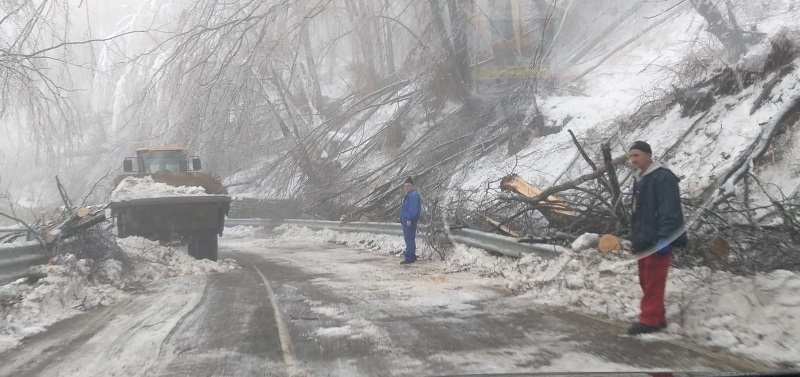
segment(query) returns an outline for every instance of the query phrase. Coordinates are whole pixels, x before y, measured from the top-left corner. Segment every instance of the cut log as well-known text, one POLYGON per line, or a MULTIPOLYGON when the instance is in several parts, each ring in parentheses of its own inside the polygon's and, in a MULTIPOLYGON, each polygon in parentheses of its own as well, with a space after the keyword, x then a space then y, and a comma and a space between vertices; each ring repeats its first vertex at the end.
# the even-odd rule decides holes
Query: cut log
POLYGON ((604 253, 619 250, 621 245, 619 238, 613 235, 609 234, 604 234, 599 241, 598 250, 604 253))
MULTIPOLYGON (((571 181, 560 184, 549 188, 543 191, 538 195, 534 197, 529 197, 523 194, 508 197, 507 199, 517 201, 528 203, 535 206, 541 206, 546 196, 548 199, 554 196, 553 194, 575 188, 588 181, 596 178, 601 175, 606 174, 607 169, 604 165, 596 171, 579 177, 571 181)), ((627 155, 616 157, 612 162, 614 166, 621 164, 627 160, 627 155)))
POLYGON ((48 230, 44 234, 44 240, 46 244, 51 244, 59 239, 71 237, 96 225, 106 220, 105 214, 102 210, 92 213, 90 209, 83 207, 77 210, 72 216, 61 224, 48 230))
MULTIPOLYGON (((503 178, 500 185, 501 190, 514 192, 528 198, 534 198, 543 194, 542 190, 537 187, 526 182, 524 178, 517 174, 512 174, 503 178)), ((563 215, 572 216, 573 214, 558 198, 552 195, 548 195, 545 204, 553 211, 563 215)))
POLYGON ((79 221, 79 222, 68 228, 63 229, 63 237, 70 237, 83 231, 87 230, 92 227, 105 221, 106 217, 104 212, 100 211, 84 218, 79 221))
POLYGON ((44 239, 47 244, 51 244, 55 242, 59 237, 61 234, 61 229, 52 229, 44 234, 44 239))
POLYGON ((73 224, 86 217, 90 215, 92 211, 89 207, 80 207, 72 212, 67 218, 57 225, 51 228, 54 229, 64 229, 69 227, 73 224))
POLYGON ((91 214, 91 209, 87 207, 79 207, 75 212, 75 216, 79 218, 83 218, 91 214))
POLYGON ((706 245, 709 251, 710 256, 717 258, 721 260, 726 260, 730 254, 731 250, 728 244, 722 237, 718 236, 714 236, 708 241, 706 245))

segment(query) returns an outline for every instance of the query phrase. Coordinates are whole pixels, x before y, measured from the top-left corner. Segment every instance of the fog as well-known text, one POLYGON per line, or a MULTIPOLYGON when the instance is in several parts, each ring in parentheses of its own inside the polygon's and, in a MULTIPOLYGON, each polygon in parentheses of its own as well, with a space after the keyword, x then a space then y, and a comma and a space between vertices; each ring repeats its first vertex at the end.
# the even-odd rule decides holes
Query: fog
MULTIPOLYGON (((453 166, 439 163, 467 145, 452 141, 467 132, 477 137, 469 142, 505 145, 512 156, 536 138, 560 130, 564 119, 545 119, 536 100, 553 93, 581 94, 581 79, 613 54, 616 46, 632 36, 613 35, 622 22, 644 30, 692 7, 677 1, 544 1, 433 0, 381 1, 345 0, 311 1, 113 1, 22 1, 0 2, 3 83, 2 140, 0 187, 10 206, 45 207, 59 204, 52 178, 58 174, 72 194, 102 203, 111 188, 110 179, 136 147, 168 144, 185 146, 204 159, 206 168, 236 185, 249 184, 267 197, 303 197, 322 201, 355 200, 352 194, 398 178, 397 174, 433 172, 442 175, 453 166)), ((754 5, 740 0, 735 11, 743 18, 781 3, 776 1, 754 5)), ((464 162, 465 155, 447 160, 464 162)))

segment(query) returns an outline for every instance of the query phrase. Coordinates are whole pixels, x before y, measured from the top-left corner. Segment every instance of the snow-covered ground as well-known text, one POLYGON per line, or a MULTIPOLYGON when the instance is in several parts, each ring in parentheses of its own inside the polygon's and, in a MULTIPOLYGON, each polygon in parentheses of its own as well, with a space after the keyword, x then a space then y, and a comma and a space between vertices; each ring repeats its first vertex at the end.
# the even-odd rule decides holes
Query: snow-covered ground
MULTIPOLYGON (((704 345, 720 347, 763 361, 796 368, 800 366, 800 274, 782 270, 745 277, 699 267, 691 269, 671 269, 666 297, 668 328, 664 333, 643 336, 647 339, 684 339, 704 345)), ((555 259, 543 259, 531 254, 518 260, 493 256, 482 250, 457 245, 439 266, 443 272, 464 272, 494 279, 518 294, 520 299, 534 306, 555 306, 621 321, 632 322, 637 320, 641 291, 638 285, 637 268, 632 256, 625 252, 601 253, 592 247, 592 240, 598 238, 589 236, 573 245, 578 249, 555 259)), ((337 243, 382 253, 400 254, 404 246, 402 237, 359 233, 341 233, 327 230, 317 231, 294 227, 277 228, 274 244, 290 244, 337 243)), ((425 244, 418 241, 420 257, 435 259, 438 254, 425 244)), ((247 234, 246 230, 240 228, 239 233, 247 234)), ((262 233, 253 229, 253 236, 262 233)), ((348 329, 332 329, 329 331, 344 331, 348 329)))
MULTIPOLYGON (((512 157, 501 149, 454 175, 451 188, 484 191, 487 182, 496 182, 506 174, 517 173, 542 188, 577 177, 589 169, 580 157, 565 129, 572 129, 581 140, 616 140, 614 154, 619 156, 634 139, 650 141, 656 156, 682 177, 681 190, 689 197, 697 196, 736 161, 777 113, 800 94, 800 75, 796 71, 783 78, 761 108, 750 115, 753 102, 760 95, 763 83, 758 83, 733 96, 721 98, 705 117, 681 117, 678 106, 640 128, 623 130, 615 120, 626 118, 645 102, 658 99, 672 89, 671 84, 686 85, 676 73, 680 65, 702 57, 715 60, 704 20, 685 3, 662 15, 646 6, 630 22, 620 26, 608 40, 621 43, 641 34, 602 63, 595 57, 563 73, 564 85, 578 85, 586 96, 548 95, 538 103, 549 122, 572 118, 563 132, 535 139, 528 148, 512 157), (575 82, 570 80, 598 63, 598 67, 575 82), (658 22, 663 23, 643 33, 644 27, 658 22), (664 153, 674 145, 668 157, 664 153)), ((700 268, 671 270, 668 288, 668 328, 665 333, 647 336, 685 338, 703 344, 718 346, 763 360, 800 367, 800 274, 781 270, 745 277, 700 268)), ((233 261, 212 262, 191 260, 182 249, 170 249, 142 239, 130 238, 118 241, 135 266, 127 275, 120 260, 108 260, 97 266, 71 255, 58 256, 47 266, 48 276, 34 284, 19 282, 0 287, 0 350, 14 346, 21 339, 88 308, 113 303, 127 296, 132 282, 146 282, 181 275, 235 269, 233 261)), ((602 254, 590 247, 549 261, 530 256, 516 260, 494 257, 481 250, 459 246, 441 264, 443 271, 464 271, 498 279, 535 305, 554 305, 625 321, 635 321, 641 292, 630 255, 620 253, 602 254)), ((795 0, 768 0, 759 2, 735 1, 737 6, 749 8, 740 21, 745 24, 757 23, 758 30, 773 35, 782 27, 798 28, 800 12, 795 0)), ((383 252, 399 252, 404 245, 400 237, 311 231, 288 227, 277 240, 288 243, 343 242, 353 246, 383 252)), ((799 134, 792 132, 771 164, 756 172, 770 192, 793 193, 800 187, 795 161, 800 157, 799 134)), ((207 195, 200 187, 177 188, 146 179, 127 178, 114 193, 111 200, 127 200, 157 196, 207 195)), ((246 228, 226 229, 226 237, 260 236, 262 232, 246 228)), ((397 106, 384 110, 371 122, 385 123, 397 106)), ((258 165, 238 179, 228 179, 235 182, 258 178, 258 165)), ((238 196, 260 198, 261 189, 240 192, 233 190, 238 196)), ((423 245, 420 251, 427 258, 437 253, 423 245)), ((340 328, 318 334, 322 336, 351 330, 340 328)), ((366 164, 378 164, 381 159, 370 159, 366 164)), ((761 45, 753 55, 764 54, 761 45)), ((421 133, 423 125, 417 125, 414 132, 421 133)))
MULTIPOLYGON (((683 340, 727 349, 755 359, 794 369, 800 365, 800 274, 782 270, 746 277, 700 268, 671 270, 667 290, 667 318, 670 324, 664 333, 643 336, 645 340, 683 340)), ((492 256, 483 250, 457 245, 440 261, 438 253, 420 241, 418 255, 433 262, 410 266, 408 272, 429 273, 433 281, 443 276, 504 286, 515 295, 514 302, 534 308, 558 307, 620 321, 631 322, 636 320, 641 292, 638 286, 635 261, 625 252, 601 253, 594 248, 598 237, 586 234, 573 244, 573 251, 554 259, 541 259, 532 254, 519 259, 492 256)), ((239 267, 230 259, 217 262, 194 260, 187 255, 185 249, 168 247, 142 238, 130 237, 116 241, 125 255, 98 263, 69 254, 59 255, 42 268, 48 276, 32 284, 22 280, 0 287, 0 351, 13 347, 26 337, 44 330, 50 325, 94 307, 110 305, 125 299, 149 283, 164 285, 165 280, 178 276, 228 271, 239 267)), ((342 244, 374 253, 396 255, 398 262, 404 245, 402 237, 359 233, 343 233, 284 226, 271 233, 258 228, 240 227, 226 229, 226 239, 247 244, 269 236, 269 247, 284 245, 316 247, 331 243, 342 244)), ((430 292, 404 304, 414 307, 447 303, 449 307, 473 310, 468 302, 475 297, 430 292)), ((322 338, 364 333, 358 322, 349 322, 340 326, 319 329, 313 335, 322 338)), ((320 307, 333 312, 336 308, 320 307)))
POLYGON ((74 254, 57 255, 46 264, 36 269, 48 276, 29 284, 25 278, 0 287, 0 352, 15 346, 25 337, 44 331, 48 326, 96 307, 110 305, 126 298, 148 284, 159 283, 173 277, 227 271, 239 268, 234 260, 226 259, 215 262, 207 260, 197 260, 189 256, 185 247, 162 246, 157 242, 137 237, 130 237, 116 240, 123 254, 100 261, 79 258, 74 254))

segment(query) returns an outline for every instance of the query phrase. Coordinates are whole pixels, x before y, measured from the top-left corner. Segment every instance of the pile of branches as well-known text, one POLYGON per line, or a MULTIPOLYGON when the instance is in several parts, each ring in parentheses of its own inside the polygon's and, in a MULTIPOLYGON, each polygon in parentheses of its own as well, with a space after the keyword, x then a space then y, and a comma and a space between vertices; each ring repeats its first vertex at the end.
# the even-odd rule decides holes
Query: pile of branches
POLYGON ((779 269, 800 270, 800 250, 796 245, 800 244, 800 197, 797 192, 788 196, 772 197, 757 178, 751 174, 742 184, 743 196, 740 198, 730 197, 711 209, 696 208, 690 210, 699 214, 691 225, 690 245, 676 256, 674 263, 678 266, 705 266, 745 274, 779 269), (757 188, 768 199, 768 204, 755 204, 750 200, 752 187, 757 188))
MULTIPOLYGON (((534 193, 526 192, 510 182, 515 179, 514 175, 507 176, 501 186, 504 191, 511 191, 500 195, 500 204, 506 211, 511 208, 516 209, 514 213, 492 227, 491 231, 502 231, 503 226, 510 225, 517 221, 517 228, 527 229, 538 228, 536 234, 543 230, 541 220, 535 225, 537 217, 532 215, 535 211, 543 216, 549 229, 546 236, 527 237, 532 242, 554 242, 564 244, 572 241, 577 236, 586 232, 622 235, 627 234, 630 224, 630 215, 627 209, 618 173, 619 166, 626 162, 626 156, 612 157, 610 142, 601 144, 602 161, 596 163, 585 150, 572 133, 569 131, 577 148, 586 163, 591 167, 592 171, 568 182, 561 183, 534 193), (521 224, 518 219, 528 219, 521 224)), ((502 232, 514 236, 507 231, 502 232)))
POLYGON ((83 203, 77 205, 72 202, 57 176, 56 183, 63 205, 56 215, 49 219, 42 218, 30 223, 23 221, 14 214, 0 212, 0 216, 14 221, 22 226, 19 231, 0 234, 0 243, 11 243, 23 237, 27 240, 38 240, 46 249, 51 250, 58 245, 59 241, 83 234, 88 230, 106 221, 105 206, 88 206, 83 203))
POLYGON ((86 260, 87 278, 91 281, 96 281, 102 284, 111 284, 118 288, 123 288, 130 282, 119 278, 126 277, 133 271, 134 262, 116 242, 116 237, 108 231, 98 226, 81 232, 72 237, 73 242, 65 243, 58 246, 60 254, 73 254, 77 260, 86 260), (104 268, 104 263, 111 260, 118 262, 119 270, 104 268), (116 271, 122 276, 113 276, 116 271))
MULTIPOLYGON (((674 265, 681 267, 703 266, 743 274, 781 269, 800 270, 800 250, 796 247, 800 242, 800 192, 776 197, 755 174, 746 174, 738 184, 740 195, 723 196, 719 202, 711 203, 703 198, 683 199, 685 219, 690 242, 686 248, 675 254, 674 265), (757 201, 756 196, 766 200, 757 201)), ((484 230, 497 232, 536 242, 567 244, 585 232, 613 234, 625 238, 630 227, 630 217, 624 197, 630 196, 619 189, 619 181, 615 173, 617 165, 626 160, 622 156, 612 160, 607 157, 605 166, 598 167, 592 163, 593 172, 574 180, 553 186, 534 196, 526 196, 519 191, 500 195, 502 200, 486 208, 485 214, 493 211, 495 217, 505 219, 484 227, 484 230), (547 221, 533 221, 532 212, 539 212, 547 221), (527 234, 539 234, 532 238, 527 234), (519 209, 515 213, 508 209, 519 209)), ((608 157, 608 144, 601 146, 608 157)), ((584 154, 587 162, 591 160, 584 154)))

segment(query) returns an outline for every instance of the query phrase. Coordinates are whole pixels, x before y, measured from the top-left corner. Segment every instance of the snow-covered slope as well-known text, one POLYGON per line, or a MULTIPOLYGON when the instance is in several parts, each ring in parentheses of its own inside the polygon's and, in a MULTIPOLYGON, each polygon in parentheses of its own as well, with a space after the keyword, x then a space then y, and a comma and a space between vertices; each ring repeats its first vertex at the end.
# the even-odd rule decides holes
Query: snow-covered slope
MULTIPOLYGON (((694 59, 714 59, 713 52, 706 46, 713 42, 711 35, 705 32, 705 21, 687 4, 653 19, 645 18, 659 13, 649 9, 640 9, 633 18, 638 21, 618 27, 608 38, 623 47, 604 61, 603 54, 569 70, 565 75, 584 73, 589 67, 598 66, 580 80, 585 96, 546 95, 539 105, 548 119, 560 123, 566 118, 572 118, 560 133, 535 139, 528 148, 514 156, 497 153, 484 158, 465 176, 457 174, 455 183, 466 178, 460 185, 466 189, 480 188, 512 172, 520 174, 532 183, 544 187, 568 180, 590 171, 574 146, 566 129, 572 129, 581 141, 586 141, 588 152, 598 154, 600 141, 611 140, 615 155, 621 155, 634 140, 646 140, 653 146, 654 158, 662 160, 682 178, 681 188, 688 197, 697 197, 744 154, 765 128, 781 111, 785 111, 800 94, 800 75, 794 72, 783 78, 772 90, 773 95, 752 116, 750 112, 756 99, 762 92, 764 81, 758 82, 731 96, 721 96, 705 116, 681 117, 681 108, 676 103, 642 127, 634 127, 628 121, 642 105, 668 101, 672 86, 688 86, 685 75, 679 75, 680 69, 694 59), (659 25, 648 30, 647 25, 659 25)), ((751 14, 745 17, 748 23, 757 23, 758 29, 772 36, 783 28, 800 28, 800 10, 790 1, 772 1, 750 10, 751 14)), ((771 168, 766 168, 762 174, 786 192, 793 192, 799 182, 785 173, 797 169, 791 169, 796 143, 791 139, 779 147, 789 155, 771 168)), ((764 59, 770 45, 766 42, 754 47, 751 60, 764 59)), ((717 59, 710 64, 725 66, 717 59)))

